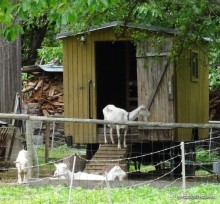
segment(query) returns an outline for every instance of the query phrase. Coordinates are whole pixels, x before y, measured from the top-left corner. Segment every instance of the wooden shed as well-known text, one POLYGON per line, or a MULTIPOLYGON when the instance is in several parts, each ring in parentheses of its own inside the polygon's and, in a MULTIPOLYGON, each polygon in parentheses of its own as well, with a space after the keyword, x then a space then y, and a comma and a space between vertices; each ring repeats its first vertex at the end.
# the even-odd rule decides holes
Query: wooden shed
MULTIPOLYGON (((206 45, 194 45, 184 48, 178 59, 170 60, 169 56, 172 48, 176 43, 174 39, 177 30, 148 26, 135 26, 131 24, 127 24, 126 29, 123 36, 117 36, 116 28, 118 28, 117 21, 94 28, 90 29, 88 33, 75 34, 71 33, 66 33, 58 34, 57 38, 63 40, 64 69, 63 80, 64 78, 64 117, 84 118, 103 119, 102 109, 108 104, 113 104, 116 106, 130 111, 142 104, 147 105, 151 114, 148 121, 155 122, 201 123, 208 123, 209 109, 208 61, 206 53, 200 48, 206 45), (136 44, 132 43, 132 36, 137 30, 141 30, 148 36, 136 44)), ((100 143, 98 139, 99 125, 90 124, 68 123, 65 127, 65 135, 71 135, 73 138, 73 143, 87 144, 100 143)), ((142 141, 191 141, 192 129, 179 129, 175 130, 171 129, 162 130, 148 129, 141 129, 140 133, 142 141)), ((208 137, 208 130, 201 129, 199 132, 199 139, 208 137)))

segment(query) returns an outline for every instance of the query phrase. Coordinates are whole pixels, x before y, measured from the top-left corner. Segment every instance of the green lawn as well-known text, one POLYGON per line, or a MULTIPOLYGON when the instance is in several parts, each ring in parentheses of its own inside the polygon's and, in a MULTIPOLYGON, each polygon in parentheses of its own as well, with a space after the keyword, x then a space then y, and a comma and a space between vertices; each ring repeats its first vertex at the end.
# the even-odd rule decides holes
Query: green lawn
MULTIPOLYGON (((71 204, 77 203, 80 204, 106 204, 110 203, 109 198, 111 199, 111 203, 116 204, 146 204, 150 203, 154 204, 170 204, 183 203, 182 196, 182 189, 177 187, 171 187, 164 189, 160 189, 154 188, 146 184, 144 187, 122 188, 116 188, 108 190, 107 188, 101 189, 96 189, 88 190, 80 188, 72 189, 70 199, 71 204)), ((0 184, 0 203, 9 204, 55 204, 68 203, 69 187, 60 185, 55 187, 56 186, 29 187, 16 185, 11 183, 5 184, 3 180, 0 184)), ((213 184, 209 181, 208 183, 192 187, 187 186, 186 197, 186 204, 201 203, 201 204, 220 203, 220 185, 217 183, 213 184)), ((50 158, 63 158, 64 156, 74 154, 77 150, 74 148, 70 148, 64 145, 50 151, 50 158)), ((41 168, 45 168, 45 171, 50 173, 52 176, 54 168, 53 164, 47 165, 44 166, 44 160, 45 151, 43 146, 35 148, 37 155, 39 164, 43 164, 41 168)), ((142 172, 148 172, 154 170, 154 166, 144 166, 140 167, 142 172)), ((197 176, 206 176, 210 173, 202 170, 196 172, 197 176)), ((130 171, 134 171, 134 167, 132 165, 130 171)), ((202 179, 199 181, 208 182, 202 179)), ((17 178, 16 173, 13 178, 17 178)), ((40 173, 43 171, 40 168, 40 173)), ((168 181, 170 184, 172 181, 168 181)))
MULTIPOLYGON (((70 203, 72 204, 76 203, 81 204, 109 204, 109 194, 112 203, 122 204, 145 204, 149 203, 154 204, 170 204, 183 203, 182 197, 182 193, 181 188, 174 187, 170 187, 165 189, 159 189, 153 188, 148 185, 143 187, 129 188, 118 188, 112 189, 108 192, 107 188, 103 189, 99 189, 87 190, 80 188, 72 189, 70 199, 70 203)), ((62 186, 52 187, 54 186, 48 186, 37 188, 33 188, 17 186, 0 186, 1 189, 0 194, 0 203, 9 204, 55 204, 68 203, 69 188, 62 186)), ((216 203, 220 203, 220 184, 204 184, 198 186, 187 189, 185 198, 187 198, 186 203, 189 204, 196 203, 203 204, 216 203)))

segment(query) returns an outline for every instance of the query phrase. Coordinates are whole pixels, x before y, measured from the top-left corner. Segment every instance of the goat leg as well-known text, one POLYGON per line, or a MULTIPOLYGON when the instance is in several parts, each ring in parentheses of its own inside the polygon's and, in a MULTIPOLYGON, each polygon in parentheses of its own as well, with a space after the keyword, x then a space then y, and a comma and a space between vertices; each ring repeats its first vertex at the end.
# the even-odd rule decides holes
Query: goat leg
POLYGON ((126 148, 127 147, 126 142, 127 128, 127 126, 124 130, 124 140, 123 145, 124 143, 124 148, 126 148))
POLYGON ((28 183, 27 180, 27 172, 24 172, 23 183, 28 183))
POLYGON ((118 126, 116 127, 118 139, 118 149, 121 149, 120 136, 120 130, 118 126))
POLYGON ((106 134, 106 124, 104 124, 104 142, 107 143, 106 134))
POLYGON ((21 171, 18 171, 18 179, 17 183, 20 184, 22 183, 21 175, 21 171))
POLYGON ((113 144, 114 144, 113 135, 112 136, 113 129, 114 128, 110 127, 110 135, 112 143, 113 144))

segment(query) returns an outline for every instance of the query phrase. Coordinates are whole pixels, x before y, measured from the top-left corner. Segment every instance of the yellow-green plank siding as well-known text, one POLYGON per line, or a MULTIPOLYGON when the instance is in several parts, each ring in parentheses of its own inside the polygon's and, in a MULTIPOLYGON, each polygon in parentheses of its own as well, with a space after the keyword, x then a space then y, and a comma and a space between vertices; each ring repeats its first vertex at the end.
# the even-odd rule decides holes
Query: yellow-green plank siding
MULTIPOLYGON (((176 122, 183 123, 208 123, 209 113, 209 98, 208 93, 209 95, 207 59, 207 58, 204 52, 194 47, 194 49, 198 54, 199 58, 198 75, 199 73, 198 81, 192 81, 191 78, 190 53, 189 49, 184 50, 184 52, 177 62, 175 72, 176 70, 176 106, 177 104, 176 115, 177 115, 176 122)), ((180 141, 187 141, 192 139, 192 129, 178 129, 175 140, 180 141)), ((199 129, 199 139, 208 138, 208 129, 199 129)))

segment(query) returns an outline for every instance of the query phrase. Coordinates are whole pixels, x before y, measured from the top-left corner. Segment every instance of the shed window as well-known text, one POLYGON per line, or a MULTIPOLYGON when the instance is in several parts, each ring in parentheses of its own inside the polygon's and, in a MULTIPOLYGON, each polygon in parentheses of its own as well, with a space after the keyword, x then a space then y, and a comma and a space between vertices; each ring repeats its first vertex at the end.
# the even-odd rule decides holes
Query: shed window
POLYGON ((198 53, 194 52, 192 52, 191 55, 191 77, 192 81, 198 81, 198 53))

